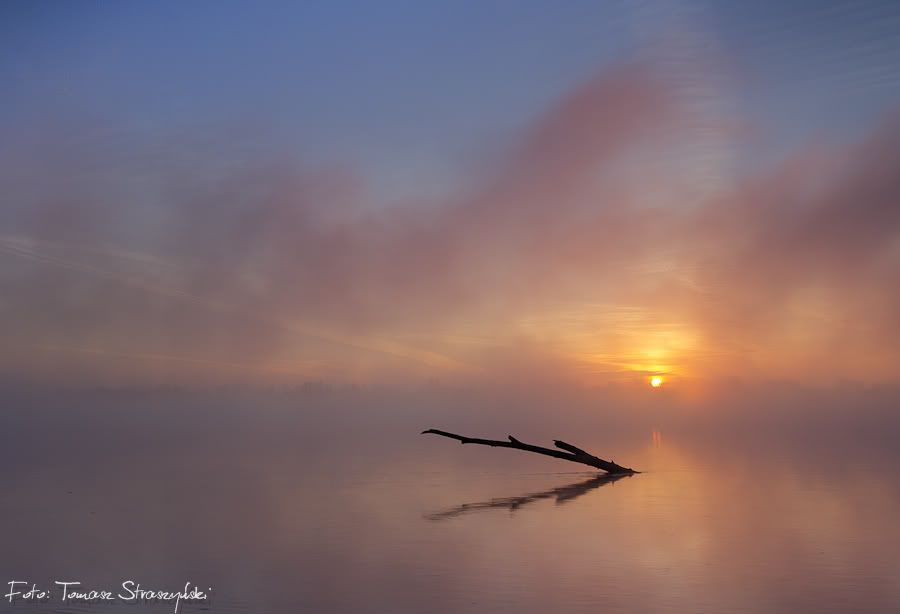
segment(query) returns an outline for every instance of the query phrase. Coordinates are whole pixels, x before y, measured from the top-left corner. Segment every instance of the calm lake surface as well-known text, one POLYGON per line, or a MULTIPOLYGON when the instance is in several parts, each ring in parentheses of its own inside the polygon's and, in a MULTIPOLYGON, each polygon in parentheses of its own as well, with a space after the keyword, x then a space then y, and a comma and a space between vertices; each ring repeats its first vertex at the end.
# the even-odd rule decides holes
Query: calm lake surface
MULTIPOLYGON (((208 604, 180 604, 179 612, 883 612, 900 610, 900 465, 892 424, 865 434, 809 428, 754 428, 725 424, 705 433, 652 415, 630 422, 508 410, 499 400, 460 416, 451 402, 400 407, 390 400, 366 401, 365 396, 296 398, 290 396, 114 394, 74 397, 61 394, 4 396, 1 581, 23 580, 46 586, 54 580, 78 580, 86 587, 116 590, 128 578, 154 589, 179 590, 188 582, 213 591, 208 604), (645 473, 610 482, 574 464, 515 451, 467 445, 417 433, 428 426, 499 439, 508 433, 542 446, 557 436, 645 473)), ((173 604, 60 603, 56 596, 43 604, 4 601, 3 612, 166 612, 173 604)))

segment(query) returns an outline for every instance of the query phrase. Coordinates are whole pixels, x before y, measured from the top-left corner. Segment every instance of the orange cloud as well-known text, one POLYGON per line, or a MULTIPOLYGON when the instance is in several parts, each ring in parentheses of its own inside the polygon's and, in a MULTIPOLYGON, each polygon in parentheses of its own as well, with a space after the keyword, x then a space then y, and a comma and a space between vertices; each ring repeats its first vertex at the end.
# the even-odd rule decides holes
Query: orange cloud
MULTIPOLYGON (((354 380, 433 377, 498 379, 544 378, 591 383, 637 378, 656 371, 691 377, 727 374, 803 378, 811 370, 826 378, 897 379, 898 374, 900 190, 890 162, 900 154, 897 126, 890 122, 863 144, 802 153, 771 173, 740 181, 718 176, 715 189, 698 192, 679 152, 702 145, 706 134, 717 133, 715 152, 722 151, 721 131, 699 124, 649 64, 627 64, 587 82, 546 112, 473 180, 444 202, 373 206, 357 176, 344 170, 311 171, 296 164, 263 160, 241 166, 218 165, 215 150, 204 164, 174 143, 168 156, 149 156, 143 144, 126 141, 111 149, 86 140, 47 156, 54 139, 22 145, 2 177, 15 198, 4 215, 2 317, 12 325, 0 368, 55 376, 178 379, 235 377, 235 364, 269 365, 263 372, 354 380), (145 359, 124 367, 128 356, 173 357, 148 370, 145 359), (47 347, 92 350, 49 353, 47 347)), ((246 378, 269 377, 249 367, 246 378)))

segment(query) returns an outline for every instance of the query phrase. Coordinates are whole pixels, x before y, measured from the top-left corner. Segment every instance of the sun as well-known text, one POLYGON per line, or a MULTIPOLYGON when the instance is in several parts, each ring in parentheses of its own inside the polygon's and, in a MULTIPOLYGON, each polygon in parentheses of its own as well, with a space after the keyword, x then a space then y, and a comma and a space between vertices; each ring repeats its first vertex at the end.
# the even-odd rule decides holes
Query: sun
POLYGON ((662 385, 664 381, 661 376, 652 376, 649 380, 650 386, 654 388, 658 388, 662 385))

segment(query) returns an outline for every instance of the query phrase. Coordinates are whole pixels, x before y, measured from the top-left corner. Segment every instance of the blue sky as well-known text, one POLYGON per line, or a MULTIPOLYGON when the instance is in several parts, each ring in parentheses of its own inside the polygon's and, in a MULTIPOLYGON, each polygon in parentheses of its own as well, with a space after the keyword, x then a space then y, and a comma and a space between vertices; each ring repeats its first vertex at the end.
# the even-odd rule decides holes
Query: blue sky
MULTIPOLYGON (((863 132, 900 95, 900 11, 894 3, 593 2, 589 1, 546 2, 529 0, 513 2, 6 2, 3 7, 0 77, 7 86, 0 108, 5 121, 27 130, 46 122, 92 120, 125 131, 161 137, 215 131, 229 125, 243 146, 293 150, 312 164, 351 164, 386 194, 440 191, 468 169, 476 152, 489 152, 569 89, 616 61, 650 53, 663 60, 683 54, 709 54, 721 72, 716 94, 769 135, 764 145, 774 153, 826 131, 834 138, 863 132)), ((748 147, 748 157, 762 155, 748 147)))

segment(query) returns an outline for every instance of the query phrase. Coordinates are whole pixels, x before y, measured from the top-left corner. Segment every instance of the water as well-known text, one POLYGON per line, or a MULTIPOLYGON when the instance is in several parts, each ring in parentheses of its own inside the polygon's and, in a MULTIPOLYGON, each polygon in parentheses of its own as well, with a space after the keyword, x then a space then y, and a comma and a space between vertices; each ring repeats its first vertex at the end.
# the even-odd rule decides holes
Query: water
MULTIPOLYGON (((207 604, 179 604, 182 612, 887 612, 900 608, 900 464, 891 439, 785 434, 737 429, 645 428, 657 418, 615 424, 586 420, 573 430, 562 414, 543 421, 523 409, 519 438, 546 446, 555 435, 645 472, 611 481, 582 466, 520 452, 467 445, 418 433, 423 427, 459 425, 465 434, 503 437, 516 412, 485 409, 459 419, 450 408, 395 407, 386 401, 365 401, 365 395, 299 400, 291 396, 105 395, 82 398, 7 398, 2 457, 4 465, 0 581, 25 580, 45 586, 58 579, 79 580, 87 587, 117 589, 130 578, 149 588, 179 590, 187 581, 212 591, 207 604)), ((60 603, 56 597, 42 604, 3 603, 4 612, 167 612, 174 604, 60 603)))

